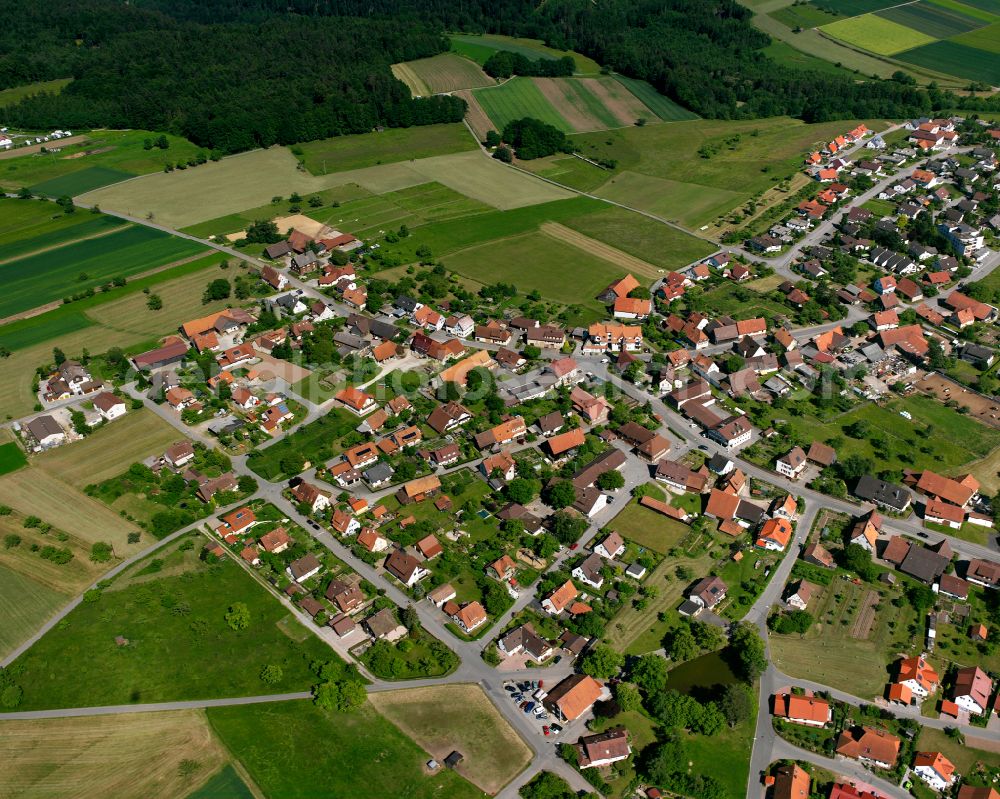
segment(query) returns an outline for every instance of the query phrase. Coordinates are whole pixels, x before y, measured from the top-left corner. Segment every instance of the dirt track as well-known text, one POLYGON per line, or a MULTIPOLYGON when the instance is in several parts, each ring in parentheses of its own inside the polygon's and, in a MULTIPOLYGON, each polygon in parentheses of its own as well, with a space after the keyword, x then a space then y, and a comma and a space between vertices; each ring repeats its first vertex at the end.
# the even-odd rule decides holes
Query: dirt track
POLYGON ((544 222, 540 228, 541 232, 557 240, 615 264, 637 275, 648 278, 652 281, 658 279, 666 272, 645 261, 558 223, 550 222, 544 222))

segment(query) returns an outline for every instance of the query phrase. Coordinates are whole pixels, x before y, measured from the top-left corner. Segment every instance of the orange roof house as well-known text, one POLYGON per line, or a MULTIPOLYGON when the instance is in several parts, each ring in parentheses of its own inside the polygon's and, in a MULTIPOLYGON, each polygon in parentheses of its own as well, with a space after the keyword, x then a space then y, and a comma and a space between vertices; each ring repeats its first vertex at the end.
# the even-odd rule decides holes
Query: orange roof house
POLYGON ((462 386, 466 384, 468 373, 476 368, 496 369, 497 365, 487 350, 476 350, 474 353, 449 367, 440 373, 439 377, 442 382, 452 382, 462 386))
POLYGON ((813 726, 823 726, 831 720, 832 714, 829 702, 812 696, 802 696, 789 693, 774 695, 774 715, 788 720, 813 726))
POLYGON ((766 521, 761 529, 755 545, 761 548, 777 551, 783 551, 791 539, 793 529, 790 521, 784 518, 773 518, 766 521))
POLYGON ((887 767, 894 765, 898 757, 901 743, 899 739, 884 730, 866 726, 843 731, 837 741, 836 753, 850 758, 874 763, 887 767))
POLYGON ((601 697, 604 693, 603 685, 588 675, 573 674, 562 681, 551 690, 543 700, 544 705, 563 720, 570 721, 577 719, 591 708, 601 697))
POLYGON ((542 607, 551 614, 555 615, 561 612, 575 599, 579 592, 571 580, 567 580, 564 584, 554 591, 547 597, 542 600, 542 607))
POLYGON ((601 296, 613 296, 616 298, 625 297, 632 291, 640 286, 639 282, 632 274, 627 275, 609 285, 602 294, 601 296))
POLYGON ((940 678, 936 671, 922 655, 916 655, 899 661, 897 682, 905 684, 916 694, 925 696, 935 691, 940 683, 940 678))
POLYGON ((585 435, 582 428, 575 429, 549 438, 546 445, 553 456, 558 456, 583 444, 585 440, 585 435))

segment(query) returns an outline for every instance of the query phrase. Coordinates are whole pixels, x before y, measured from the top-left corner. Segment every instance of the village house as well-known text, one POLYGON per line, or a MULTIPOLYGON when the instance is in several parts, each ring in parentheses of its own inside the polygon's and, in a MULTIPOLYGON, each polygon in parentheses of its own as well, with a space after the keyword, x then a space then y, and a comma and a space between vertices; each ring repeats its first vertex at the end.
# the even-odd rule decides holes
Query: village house
POLYGON ((553 647, 536 633, 532 624, 527 623, 519 626, 500 638, 498 642, 498 647, 503 654, 509 657, 524 653, 536 663, 542 663, 553 654, 553 647))
POLYGON ((302 480, 295 484, 290 491, 297 503, 308 506, 310 514, 317 514, 330 507, 330 493, 321 489, 317 486, 302 480))
POLYGON ((543 609, 551 615, 558 615, 578 596, 579 592, 571 580, 567 580, 565 583, 542 600, 541 604, 543 609))
POLYGON ((411 588, 431 573, 430 571, 422 567, 420 562, 400 549, 396 549, 389 555, 384 564, 385 569, 408 588, 411 588))
POLYGON ((773 715, 793 723, 817 727, 823 727, 832 720, 832 709, 829 702, 814 696, 799 695, 791 693, 776 694, 773 698, 773 715))
POLYGON ((901 743, 899 739, 885 730, 864 726, 846 730, 839 736, 835 749, 837 754, 882 768, 888 769, 894 766, 898 757, 901 743))
POLYGON ((941 752, 918 752, 913 763, 913 772, 933 789, 937 791, 943 791, 953 785, 957 778, 954 765, 941 752))
POLYGON ((573 674, 563 680, 550 690, 542 700, 544 705, 555 717, 564 722, 572 721, 582 716, 590 710, 601 698, 610 695, 603 685, 588 675, 578 674, 573 674))
POLYGON ((576 746, 578 758, 577 762, 580 769, 596 767, 603 767, 628 758, 632 751, 628 741, 628 734, 625 729, 619 728, 599 734, 581 737, 576 746))

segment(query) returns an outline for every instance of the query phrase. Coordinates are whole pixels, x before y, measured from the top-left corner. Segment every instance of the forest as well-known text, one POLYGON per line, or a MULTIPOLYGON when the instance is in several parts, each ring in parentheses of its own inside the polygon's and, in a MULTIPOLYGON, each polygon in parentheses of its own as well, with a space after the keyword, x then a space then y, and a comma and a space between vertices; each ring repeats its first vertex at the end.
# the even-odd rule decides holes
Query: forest
POLYGON ((30 128, 133 127, 171 131, 221 153, 366 131, 378 125, 405 126, 460 120, 466 106, 461 99, 445 96, 416 99, 390 74, 391 63, 434 55, 449 49, 445 31, 486 32, 541 38, 553 47, 577 50, 623 74, 647 80, 661 92, 704 117, 728 119, 789 115, 809 121, 925 115, 943 107, 992 112, 1000 108, 998 99, 959 97, 931 86, 923 90, 901 74, 896 80, 856 79, 779 66, 761 53, 770 39, 750 24, 751 12, 733 0, 559 0, 537 5, 533 0, 165 0, 49 0, 7 0, 0 4, 0 88, 72 75, 74 80, 59 96, 39 95, 0 111, 0 122, 30 128))

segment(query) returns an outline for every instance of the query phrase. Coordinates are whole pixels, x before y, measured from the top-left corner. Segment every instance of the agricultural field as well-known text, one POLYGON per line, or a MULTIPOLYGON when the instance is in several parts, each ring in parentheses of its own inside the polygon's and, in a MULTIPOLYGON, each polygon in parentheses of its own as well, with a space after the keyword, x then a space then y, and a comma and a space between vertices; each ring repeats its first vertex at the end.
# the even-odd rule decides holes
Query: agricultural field
POLYGON ((829 35, 846 43, 880 55, 892 55, 933 42, 935 38, 914 29, 873 14, 868 14, 858 17, 841 20, 825 25, 822 30, 829 35))
POLYGON ((197 788, 230 758, 213 733, 201 711, 185 710, 169 712, 8 721, 0 725, 0 749, 11 754, 0 776, 0 795, 14 799, 40 799, 57 796, 63 799, 85 799, 96 796, 113 796, 122 799, 175 799, 197 788), (190 773, 180 765, 186 761, 197 765, 190 773))
POLYGON ((189 794, 185 799, 255 799, 255 794, 246 784, 232 764, 228 764, 219 772, 212 777, 200 788, 189 794))
MULTIPOLYGON (((645 104, 636 93, 639 88, 631 88, 611 77, 587 78, 537 78, 517 77, 499 86, 473 91, 475 99, 488 116, 497 130, 502 130, 510 121, 528 116, 541 120, 567 133, 576 133, 634 125, 639 118, 657 122, 661 117, 645 104)), ((642 81, 631 81, 631 87, 638 87, 642 81)), ((662 113, 666 113, 662 103, 657 103, 662 113)))
POLYGON ((137 411, 131 411, 123 417, 97 430, 85 439, 39 454, 32 459, 33 466, 44 471, 76 488, 81 488, 118 475, 132 464, 152 455, 157 455, 182 437, 172 426, 150 410, 144 408, 137 411))
POLYGON ((25 516, 34 515, 56 528, 66 531, 89 544, 99 541, 111 542, 117 555, 129 554, 138 549, 140 545, 127 545, 127 536, 135 527, 97 501, 87 496, 66 482, 35 466, 29 466, 0 477, 0 504, 8 505, 25 516))
MULTIPOLYGON (((189 572, 132 585, 82 604, 15 661, 22 670, 17 680, 25 692, 20 710, 167 701, 305 690, 316 680, 308 665, 313 660, 338 662, 336 655, 313 635, 296 642, 278 624, 288 622, 285 608, 231 559, 210 566, 197 560, 189 572), (234 632, 226 622, 225 615, 236 598, 249 606, 250 628, 234 632), (283 679, 277 685, 265 686, 259 679, 260 668, 271 663, 283 669, 283 679), (65 667, 53 672, 51 664, 58 662, 65 667), (118 636, 128 640, 125 644, 115 643, 118 636), (178 661, 186 664, 184 669, 175 668, 178 661)), ((159 567, 155 558, 146 562, 146 570, 155 572, 159 567)), ((205 539, 192 534, 191 545, 201 548, 205 539)))
MULTIPOLYGON (((558 154, 519 163, 520 167, 549 180, 572 187, 580 191, 591 192, 599 187, 609 179, 611 172, 572 154, 558 154)), ((492 125, 487 126, 492 130, 492 125)))
POLYGON ((917 0, 917 2, 894 6, 877 12, 876 16, 895 22, 921 32, 934 38, 942 39, 961 34, 983 27, 983 21, 960 12, 945 8, 926 0, 917 0))
POLYGON ((146 227, 132 226, 99 237, 71 243, 59 248, 17 258, 0 264, 0 272, 5 278, 6 290, 0 304, 0 316, 7 316, 58 300, 67 295, 97 286, 119 276, 127 277, 191 257, 205 250, 202 245, 146 227))
POLYGON ((0 198, 0 264, 34 252, 56 248, 78 240, 104 235, 125 225, 123 220, 104 215, 96 216, 78 213, 66 214, 55 204, 41 200, 27 200, 0 198))
POLYGON ((0 475, 9 473, 17 470, 26 465, 27 461, 24 452, 16 442, 9 441, 0 445, 0 475))
POLYGON ((588 236, 578 231, 558 223, 546 222, 541 225, 540 231, 551 238, 608 261, 627 271, 637 274, 649 280, 655 280, 660 270, 651 264, 616 248, 588 236))
POLYGON ((69 595, 55 590, 25 575, 10 569, 0 561, 0 615, 5 621, 0 627, 0 658, 5 657, 19 644, 27 639, 38 630, 45 621, 68 601, 69 595))
POLYGON ((594 298, 611 282, 621 276, 621 269, 608 261, 588 254, 541 233, 530 233, 470 248, 441 258, 447 268, 480 283, 489 284, 501 277, 514 281, 520 291, 537 290, 546 299, 571 305, 581 303, 596 310, 604 308, 594 298), (566 281, 566 264, 573 264, 574 279, 571 284, 566 281), (511 274, 510 269, 513 264, 530 265, 530 269, 511 274))
POLYGON ((804 635, 769 635, 774 664, 787 675, 816 681, 861 697, 880 696, 887 680, 887 666, 899 652, 908 652, 916 641, 909 627, 915 620, 915 612, 907 601, 896 607, 891 600, 899 594, 899 589, 865 584, 857 585, 838 572, 810 603, 809 611, 817 621, 804 635))
POLYGON ((502 716, 478 685, 449 685, 443 686, 371 693, 369 699, 376 709, 441 763, 452 750, 463 752, 464 760, 456 768, 457 772, 487 793, 493 795, 518 774, 531 761, 531 750, 502 716))
POLYGON ((1000 53, 1000 21, 984 27, 952 38, 952 42, 992 53, 1000 53))
POLYGON ((404 785, 407 799, 474 799, 485 795, 453 770, 442 768, 430 774, 423 766, 430 756, 368 703, 353 713, 326 713, 307 700, 215 708, 207 710, 207 717, 215 732, 233 755, 241 761, 266 796, 307 796, 334 795, 341 799, 368 799, 372 796, 396 796, 404 785))
POLYGON ((35 191, 60 196, 66 194, 73 196, 101 185, 120 181, 129 177, 162 171, 165 164, 186 161, 196 156, 201 150, 185 138, 166 134, 169 145, 167 149, 145 149, 145 140, 155 138, 162 134, 139 130, 124 131, 97 130, 86 132, 84 142, 61 147, 58 152, 52 152, 21 155, 0 161, 0 188, 15 189, 26 186, 35 191))
POLYGON ((461 122, 444 124, 388 129, 375 133, 342 136, 296 145, 293 151, 300 157, 307 170, 313 175, 318 176, 379 165, 407 161, 475 149, 476 145, 461 122))
POLYGON ((777 63, 781 65, 799 69, 817 71, 832 75, 837 75, 842 77, 855 75, 852 71, 836 64, 801 51, 784 41, 774 40, 769 46, 761 50, 762 53, 777 63))
POLYGON ((900 60, 920 66, 934 67, 965 78, 985 82, 993 85, 1000 84, 1000 52, 992 52, 974 47, 955 41, 938 41, 896 55, 900 60))
POLYGON ((819 7, 811 3, 800 3, 796 2, 770 13, 769 16, 791 29, 799 28, 806 29, 820 27, 842 17, 842 15, 819 7))
POLYGON ((898 4, 895 0, 815 0, 815 5, 830 12, 842 16, 851 17, 873 12, 898 4))
MULTIPOLYGON (((585 157, 617 162, 616 169, 595 193, 691 227, 699 227, 798 171, 803 153, 845 130, 845 122, 807 124, 786 117, 740 122, 699 120, 683 121, 667 125, 651 125, 573 136, 585 157)), ((886 127, 882 121, 864 120, 875 131, 886 127)))
POLYGON ((660 93, 651 85, 644 81, 626 77, 621 75, 615 75, 614 80, 630 91, 643 105, 649 109, 662 121, 670 122, 688 120, 697 118, 697 115, 660 93))
POLYGON ((415 97, 493 85, 496 81, 484 72, 476 62, 453 53, 446 53, 432 57, 405 62, 392 65, 392 71, 395 77, 405 83, 415 97))
POLYGON ((540 58, 556 59, 569 55, 575 60, 576 74, 597 74, 600 70, 600 66, 590 58, 571 51, 561 51, 547 46, 539 40, 534 39, 516 38, 498 35, 487 34, 483 35, 455 35, 451 36, 452 50, 483 65, 494 52, 501 50, 517 53, 535 61, 540 58))
POLYGON ((15 105, 25 98, 44 93, 58 93, 71 82, 72 78, 64 78, 27 84, 7 89, 0 90, 0 107, 15 105))

